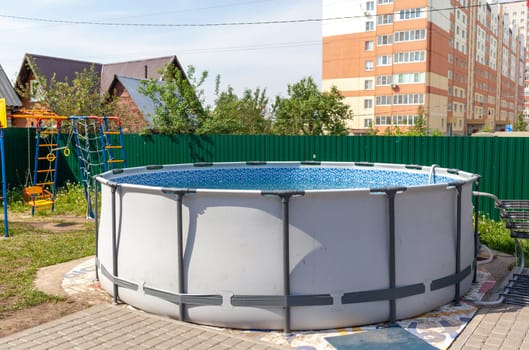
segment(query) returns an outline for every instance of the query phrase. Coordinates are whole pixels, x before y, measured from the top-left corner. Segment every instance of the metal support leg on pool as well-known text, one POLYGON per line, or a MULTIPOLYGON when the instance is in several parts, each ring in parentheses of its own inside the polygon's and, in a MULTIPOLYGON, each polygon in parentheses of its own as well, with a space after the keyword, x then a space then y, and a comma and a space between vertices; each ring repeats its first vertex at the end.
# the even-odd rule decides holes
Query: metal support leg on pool
MULTIPOLYGON (((113 272, 113 276, 118 277, 118 267, 117 246, 117 242, 116 207, 116 192, 119 185, 116 184, 111 185, 112 201, 112 250, 113 272)), ((116 304, 118 303, 118 284, 113 280, 113 303, 116 304)))
MULTIPOLYGON (((178 292, 181 296, 186 293, 184 286, 185 280, 184 275, 185 271, 184 266, 183 235, 183 218, 182 214, 183 198, 186 194, 195 192, 194 190, 184 189, 181 190, 177 189, 174 190, 170 189, 163 189, 162 192, 167 193, 176 194, 177 210, 177 242, 178 276, 178 292)), ((179 321, 185 321, 185 303, 180 300, 179 304, 179 321)))
MULTIPOLYGON (((461 270, 461 212, 462 206, 461 208, 461 203, 462 183, 453 183, 448 186, 453 186, 457 189, 457 194, 456 231, 456 252, 455 271, 456 275, 460 274, 461 270)), ((460 297, 460 281, 457 281, 455 285, 455 292, 454 301, 456 305, 459 305, 460 297)))
MULTIPOLYGON (((263 195, 272 195, 279 196, 282 202, 283 238, 283 273, 284 295, 287 300, 290 295, 290 268, 289 223, 289 203, 290 197, 304 195, 304 191, 289 191, 285 192, 279 191, 277 192, 262 192, 263 195)), ((290 304, 287 302, 284 309, 284 333, 289 333, 290 331, 291 321, 290 304)))
MULTIPOLYGON (((473 283, 477 282, 477 257, 480 251, 479 225, 479 196, 475 196, 474 215, 474 255, 473 268, 474 272, 473 277, 473 283)), ((480 176, 478 174, 475 183, 476 191, 479 191, 480 176)))
MULTIPOLYGON (((389 289, 396 289, 396 257, 395 234, 395 198, 397 193, 402 192, 406 190, 406 188, 402 187, 400 188, 372 189, 371 188, 371 192, 384 192, 388 196, 389 212, 389 289)), ((390 326, 396 325, 396 298, 393 297, 389 299, 390 309, 390 313, 389 322, 390 326)))
MULTIPOLYGON (((462 201, 461 203, 462 197, 461 195, 462 191, 462 184, 456 184, 457 194, 457 209, 456 232, 457 239, 456 250, 456 274, 460 274, 461 270, 461 219, 462 201)), ((459 306, 460 294, 460 282, 457 282, 455 286, 455 301, 459 306)))

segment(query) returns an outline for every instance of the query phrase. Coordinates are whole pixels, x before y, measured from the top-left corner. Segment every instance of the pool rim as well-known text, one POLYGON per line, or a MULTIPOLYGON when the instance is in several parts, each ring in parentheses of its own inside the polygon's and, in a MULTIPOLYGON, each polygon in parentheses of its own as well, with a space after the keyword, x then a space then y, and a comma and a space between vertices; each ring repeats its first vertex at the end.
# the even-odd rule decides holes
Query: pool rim
MULTIPOLYGON (((96 175, 94 179, 105 185, 156 191, 165 190, 183 190, 196 193, 249 193, 262 194, 263 190, 257 189, 221 189, 186 187, 159 186, 131 184, 126 182, 118 182, 112 180, 120 177, 155 172, 179 171, 183 170, 220 169, 246 168, 250 169, 254 167, 268 168, 355 168, 367 170, 372 169, 398 171, 404 173, 429 174, 433 171, 435 176, 441 176, 453 178, 453 182, 443 182, 404 186, 391 186, 326 189, 302 189, 303 193, 332 193, 366 191, 375 192, 379 190, 382 192, 390 188, 415 188, 445 186, 452 186, 456 184, 464 184, 476 182, 480 177, 480 175, 453 168, 444 168, 434 164, 427 166, 412 164, 378 163, 364 162, 335 162, 291 161, 249 161, 245 162, 206 162, 141 166, 122 169, 115 169, 96 175)), ((297 192, 301 190, 276 190, 272 191, 264 190, 265 192, 297 192)))

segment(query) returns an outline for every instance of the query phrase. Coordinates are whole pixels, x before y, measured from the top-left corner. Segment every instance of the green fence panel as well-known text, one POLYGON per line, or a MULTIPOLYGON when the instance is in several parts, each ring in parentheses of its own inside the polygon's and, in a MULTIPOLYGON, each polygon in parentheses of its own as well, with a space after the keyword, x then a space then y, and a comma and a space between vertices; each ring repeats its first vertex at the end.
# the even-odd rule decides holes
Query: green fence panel
MULTIPOLYGON (((267 135, 139 135, 125 134, 124 143, 128 166, 133 167, 158 164, 170 164, 204 162, 265 161, 303 161, 307 160, 330 161, 371 162, 413 164, 427 166, 438 163, 441 167, 454 168, 481 175, 479 190, 491 193, 503 199, 529 199, 529 176, 523 176, 529 173, 529 138, 473 137, 337 136, 289 136, 267 135)), ((5 129, 6 169, 6 180, 9 187, 24 186, 29 182, 27 173, 32 171, 35 142, 35 129, 5 129)), ((80 178, 79 165, 74 145, 69 145, 71 152, 70 157, 59 157, 59 185, 69 181, 78 182, 80 178)), ((496 217, 494 206, 489 200, 482 199, 484 211, 496 217)))
POLYGON ((35 142, 35 129, 33 128, 27 129, 9 128, 4 130, 4 141, 5 153, 6 177, 5 181, 8 189, 20 186, 20 184, 27 185, 31 184, 31 178, 33 170, 35 142))

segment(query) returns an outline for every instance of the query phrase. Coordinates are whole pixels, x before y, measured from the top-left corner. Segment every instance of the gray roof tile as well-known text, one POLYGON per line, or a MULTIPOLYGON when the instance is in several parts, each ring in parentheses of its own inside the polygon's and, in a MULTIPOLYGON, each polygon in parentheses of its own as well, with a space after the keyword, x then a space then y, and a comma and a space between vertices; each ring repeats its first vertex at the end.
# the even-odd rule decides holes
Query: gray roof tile
POLYGON ((0 98, 6 98, 6 105, 12 107, 18 107, 22 106, 22 102, 16 93, 11 83, 0 64, 0 98))

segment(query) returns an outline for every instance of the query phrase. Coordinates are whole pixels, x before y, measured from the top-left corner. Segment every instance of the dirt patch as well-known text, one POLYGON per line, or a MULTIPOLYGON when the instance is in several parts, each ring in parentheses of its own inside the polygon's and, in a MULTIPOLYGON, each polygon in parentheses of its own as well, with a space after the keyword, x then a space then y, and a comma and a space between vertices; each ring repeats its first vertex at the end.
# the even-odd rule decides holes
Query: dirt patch
POLYGON ((36 229, 57 232, 57 233, 81 230, 85 229, 87 225, 94 226, 94 220, 92 220, 76 216, 68 215, 38 216, 31 216, 31 214, 17 213, 9 213, 9 222, 20 222, 31 226, 36 229))
POLYGON ((0 320, 0 337, 4 337, 13 333, 51 321, 72 313, 73 313, 84 309, 91 305, 75 300, 68 300, 52 303, 47 303, 14 312, 8 316, 0 320))

